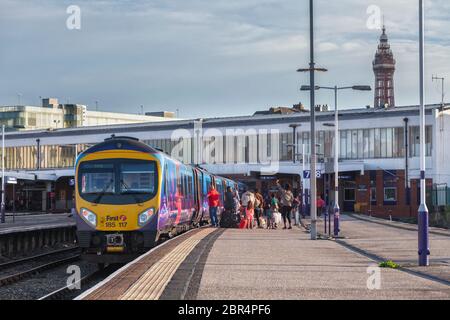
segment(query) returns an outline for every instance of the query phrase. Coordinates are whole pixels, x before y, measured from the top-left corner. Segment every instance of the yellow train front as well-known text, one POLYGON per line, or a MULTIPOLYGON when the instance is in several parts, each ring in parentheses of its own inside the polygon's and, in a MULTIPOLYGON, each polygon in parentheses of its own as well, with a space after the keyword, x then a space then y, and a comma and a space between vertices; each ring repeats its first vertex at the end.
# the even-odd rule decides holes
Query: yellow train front
POLYGON ((159 237, 187 229, 193 225, 199 225, 201 217, 198 213, 198 195, 195 191, 195 169, 184 165, 170 158, 136 139, 125 137, 112 137, 80 154, 76 163, 76 213, 78 242, 84 253, 83 257, 87 260, 103 264, 127 262, 155 245, 159 237))

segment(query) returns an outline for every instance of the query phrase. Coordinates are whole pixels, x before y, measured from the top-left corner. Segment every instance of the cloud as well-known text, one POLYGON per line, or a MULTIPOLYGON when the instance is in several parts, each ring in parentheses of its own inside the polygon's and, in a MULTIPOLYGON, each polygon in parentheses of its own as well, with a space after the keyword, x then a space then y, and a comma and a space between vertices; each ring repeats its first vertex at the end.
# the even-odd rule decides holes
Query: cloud
POLYGON ((340 49, 338 45, 336 43, 328 42, 323 42, 318 44, 318 51, 321 52, 326 52, 335 51, 340 49))
MULTIPOLYGON (((23 100, 30 104, 38 104, 37 96, 56 96, 91 105, 98 99, 103 108, 113 111, 137 110, 142 103, 150 110, 179 108, 183 117, 247 114, 274 105, 290 105, 309 98, 298 91, 300 85, 308 82, 308 76, 296 73, 297 68, 307 66, 309 61, 308 5, 306 1, 252 0, 124 0, 76 1, 82 10, 82 29, 78 31, 67 31, 65 24, 67 18, 66 9, 74 1, 58 0, 1 0, 0 5, 0 42, 6 45, 0 51, 0 104, 15 103, 17 91, 23 93, 23 100)), ((377 4, 385 15, 389 38, 397 61, 397 69, 395 79, 397 104, 417 104, 418 49, 417 44, 417 2, 408 0, 343 0, 341 1, 316 1, 316 62, 330 70, 318 76, 318 82, 329 85, 340 84, 373 84, 372 61, 381 31, 367 29, 367 6, 377 4)), ((450 2, 446 0, 428 0, 426 25, 427 47, 427 73, 430 77, 427 101, 432 102, 438 101, 440 96, 431 82, 431 73, 450 74, 448 59, 450 52, 449 16, 450 2)), ((362 106, 373 103, 373 94, 344 94, 341 101, 345 107, 362 106)), ((318 93, 318 103, 331 103, 329 93, 318 93)))

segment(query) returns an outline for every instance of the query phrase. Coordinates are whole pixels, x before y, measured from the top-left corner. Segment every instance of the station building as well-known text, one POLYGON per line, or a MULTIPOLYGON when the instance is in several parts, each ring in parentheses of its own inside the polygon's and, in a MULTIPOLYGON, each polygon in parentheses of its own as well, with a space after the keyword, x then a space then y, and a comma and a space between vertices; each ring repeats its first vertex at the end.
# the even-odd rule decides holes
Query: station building
POLYGON ((78 127, 120 124, 150 122, 156 122, 170 120, 176 120, 174 112, 160 112, 141 114, 120 113, 89 110, 86 105, 78 104, 60 104, 56 98, 44 98, 41 106, 18 105, 10 106, 0 106, 0 125, 5 125, 6 129, 10 131, 16 131, 46 129, 52 129, 78 127))
MULTIPOLYGON (((67 211, 72 207, 74 164, 77 155, 91 145, 102 141, 112 135, 135 137, 178 158, 185 163, 199 165, 216 174, 232 177, 266 193, 272 191, 277 178, 291 183, 297 192, 308 193, 308 179, 303 178, 303 171, 309 169, 310 131, 310 113, 303 110, 287 113, 260 113, 248 116, 200 119, 117 125, 11 132, 6 133, 5 153, 6 176, 17 177, 18 185, 7 185, 7 208, 11 209, 13 203, 17 210, 67 211)), ((400 107, 346 109, 339 112, 339 202, 344 211, 357 211, 380 216, 415 216, 419 202, 419 106, 406 106, 400 107)), ((450 140, 450 108, 440 105, 427 105, 426 110, 426 169, 428 201, 430 206, 434 204, 431 195, 432 187, 445 186, 450 183, 450 154, 445 143, 450 140)), ((334 159, 334 112, 319 107, 316 115, 319 171, 318 193, 323 195, 329 204, 333 203, 334 159)))

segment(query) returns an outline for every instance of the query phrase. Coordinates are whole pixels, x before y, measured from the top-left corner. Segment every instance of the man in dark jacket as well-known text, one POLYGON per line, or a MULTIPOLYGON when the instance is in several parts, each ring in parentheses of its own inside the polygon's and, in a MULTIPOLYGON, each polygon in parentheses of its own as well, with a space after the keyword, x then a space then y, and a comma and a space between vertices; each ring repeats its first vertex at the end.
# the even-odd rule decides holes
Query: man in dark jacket
POLYGON ((236 214, 236 200, 235 198, 236 196, 231 187, 227 187, 227 189, 225 193, 224 208, 225 210, 222 214, 222 218, 220 223, 221 227, 226 228, 235 228, 238 226, 239 220, 238 216, 236 214))
POLYGON ((236 209, 235 206, 236 204, 235 199, 235 195, 231 187, 229 185, 225 194, 225 199, 224 206, 225 210, 235 213, 236 209))

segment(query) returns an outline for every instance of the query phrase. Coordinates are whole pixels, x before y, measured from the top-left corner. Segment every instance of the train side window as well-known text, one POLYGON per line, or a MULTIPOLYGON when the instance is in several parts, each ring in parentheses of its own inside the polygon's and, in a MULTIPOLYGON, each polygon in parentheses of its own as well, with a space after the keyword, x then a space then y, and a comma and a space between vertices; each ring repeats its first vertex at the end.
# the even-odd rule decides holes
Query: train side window
POLYGON ((183 172, 183 191, 184 189, 183 196, 183 203, 185 209, 187 207, 187 203, 188 191, 186 183, 186 173, 184 169, 183 172))
POLYGON ((169 189, 168 187, 170 182, 169 182, 168 165, 166 162, 165 167, 164 180, 165 188, 164 192, 165 192, 166 201, 168 201, 169 193, 169 189))

